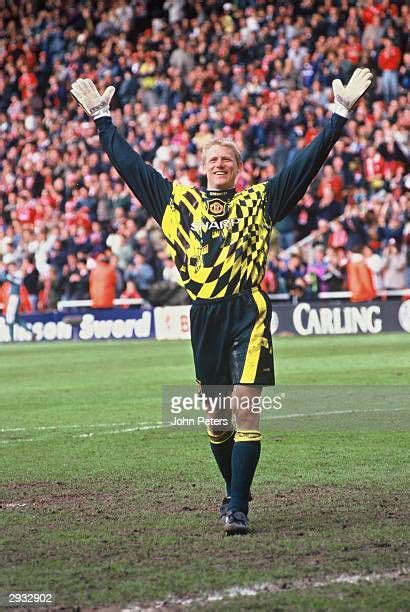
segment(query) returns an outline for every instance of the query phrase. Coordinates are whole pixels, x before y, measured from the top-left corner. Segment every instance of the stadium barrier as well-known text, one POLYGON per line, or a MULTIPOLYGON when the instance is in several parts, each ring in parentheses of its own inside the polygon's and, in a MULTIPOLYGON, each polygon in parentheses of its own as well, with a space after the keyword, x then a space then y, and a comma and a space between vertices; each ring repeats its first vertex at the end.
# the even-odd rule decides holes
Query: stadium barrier
MULTIPOLYGON (((92 302, 89 298, 83 300, 60 300, 57 304, 57 310, 62 311, 67 309, 84 308, 92 308, 92 302)), ((350 299, 353 294, 349 291, 340 291, 338 292, 319 292, 317 297, 320 299, 350 299)), ((378 292, 378 297, 384 298, 393 297, 403 297, 406 299, 410 299, 410 289, 406 289, 402 290, 383 290, 378 292)), ((143 298, 118 298, 114 300, 114 306, 141 306, 145 304, 143 298)), ((269 294, 270 301, 286 301, 294 298, 286 292, 269 294)), ((5 305, 0 301, 0 311, 4 309, 5 305)))
MULTIPOLYGON (((320 300, 340 300, 349 299, 353 296, 351 291, 335 291, 319 292, 316 297, 320 300)), ((390 297, 401 297, 405 299, 410 299, 410 289, 403 289, 401 290, 381 290, 377 292, 377 296, 382 299, 386 299, 390 297)), ((294 299, 296 304, 301 298, 294 298, 288 293, 279 293, 275 294, 269 294, 269 298, 273 301, 282 301, 294 299)))
MULTIPOLYGON (((92 308, 92 302, 89 298, 85 300, 60 300, 57 304, 57 310, 62 311, 66 309, 77 308, 92 308)), ((143 306, 144 302, 143 298, 118 298, 113 301, 114 306, 143 306)))
MULTIPOLYGON (((271 323, 271 332, 276 335, 287 334, 307 336, 314 335, 377 334, 382 332, 403 331, 410 333, 410 300, 402 301, 392 301, 367 302, 356 304, 348 304, 337 301, 328 302, 325 307, 321 302, 300 302, 296 304, 274 304, 271 323)), ((189 305, 188 306, 154 308, 155 331, 157 339, 190 339, 189 322, 189 305)))
MULTIPOLYGON (((190 339, 190 306, 170 306, 153 308, 149 306, 135 306, 130 308, 96 309, 73 309, 48 313, 37 313, 21 317, 31 324, 38 341, 65 341, 143 339, 155 338, 160 340, 171 339, 190 339)), ((384 332, 410 332, 410 300, 401 301, 396 299, 353 304, 340 301, 316 302, 282 303, 273 303, 271 330, 274 335, 289 334, 304 336, 356 334, 378 334, 384 332)), ((4 316, 0 316, 0 343, 10 343, 9 329, 4 316)), ((31 341, 31 334, 19 326, 15 326, 15 340, 26 342, 31 341)))
MULTIPOLYGON (((61 311, 67 309, 76 308, 91 307, 92 302, 88 299, 84 300, 62 300, 57 303, 57 310, 61 311)), ((321 300, 334 299, 350 299, 353 293, 349 291, 339 291, 337 292, 319 292, 317 297, 321 300)), ((410 299, 410 289, 405 289, 401 290, 384 290, 378 291, 378 297, 384 298, 393 297, 405 297, 406 299, 410 299)), ((119 298, 114 300, 114 306, 120 306, 143 305, 145 301, 141 298, 119 298)), ((273 301, 286 301, 292 299, 292 295, 286 292, 278 293, 269 294, 269 298, 273 301)))
MULTIPOLYGON (((60 311, 23 315, 20 317, 32 325, 32 329, 38 341, 57 341, 119 339, 141 339, 154 338, 154 320, 152 308, 139 306, 131 308, 95 309, 72 310, 68 313, 60 311)), ((14 328, 14 336, 16 341, 30 342, 32 338, 31 333, 16 324, 14 328)), ((10 342, 10 334, 4 316, 0 316, 0 343, 10 342)))

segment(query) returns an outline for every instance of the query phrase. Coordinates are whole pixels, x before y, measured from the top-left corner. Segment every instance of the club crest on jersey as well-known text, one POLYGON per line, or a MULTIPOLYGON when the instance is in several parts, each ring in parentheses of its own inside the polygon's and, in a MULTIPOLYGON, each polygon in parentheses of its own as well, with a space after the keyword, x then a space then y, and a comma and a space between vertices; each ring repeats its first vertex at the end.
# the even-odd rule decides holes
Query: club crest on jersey
POLYGON ((209 213, 215 217, 220 217, 224 215, 225 214, 226 202, 220 199, 216 198, 213 199, 208 201, 208 209, 209 213))

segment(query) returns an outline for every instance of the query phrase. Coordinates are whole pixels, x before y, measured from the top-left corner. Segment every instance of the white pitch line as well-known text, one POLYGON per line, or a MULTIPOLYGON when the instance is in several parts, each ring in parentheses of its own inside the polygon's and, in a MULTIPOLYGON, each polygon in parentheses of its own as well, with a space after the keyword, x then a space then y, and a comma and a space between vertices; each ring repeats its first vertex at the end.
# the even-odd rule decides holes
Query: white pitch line
POLYGON ((2 504, 2 507, 5 508, 15 508, 26 507, 27 505, 26 503, 10 502, 8 503, 2 504))
POLYGON ((236 586, 212 593, 190 598, 184 598, 170 597, 162 601, 156 601, 147 606, 145 605, 131 604, 122 610, 122 612, 148 612, 157 609, 165 609, 170 606, 177 606, 181 608, 185 608, 193 606, 201 606, 209 603, 242 597, 254 597, 261 593, 273 593, 303 590, 307 590, 326 587, 336 584, 357 584, 361 582, 373 583, 385 580, 393 580, 403 576, 408 576, 409 568, 401 568, 401 569, 389 572, 365 574, 342 574, 338 576, 329 576, 321 581, 317 581, 309 582, 310 579, 283 580, 282 582, 272 583, 258 583, 246 587, 236 586))
MULTIPOLYGON (((152 424, 139 426, 130 428, 107 431, 86 432, 80 433, 73 433, 71 437, 78 438, 90 438, 96 435, 107 435, 127 433, 138 431, 142 431, 156 429, 167 428, 172 427, 168 424, 164 424, 160 422, 160 424, 152 424)), ((43 435, 42 437, 32 438, 14 438, 0 440, 0 444, 14 444, 26 442, 43 442, 46 440, 50 440, 50 436, 45 437, 43 435)))
POLYGON ((11 444, 19 442, 31 442, 40 441, 43 439, 37 438, 23 438, 19 439, 10 439, 0 440, 0 444, 11 444))
MULTIPOLYGON (((56 431, 68 429, 78 429, 84 426, 91 429, 96 428, 100 428, 119 427, 131 424, 128 422, 113 423, 79 424, 62 424, 50 426, 19 427, 17 428, 0 428, 0 433, 4 433, 24 431, 34 432, 35 431, 56 431)), ((360 410, 354 409, 327 411, 318 411, 310 413, 277 414, 264 417, 262 420, 283 419, 316 416, 323 416, 341 414, 361 413, 384 412, 396 412, 409 410, 405 408, 379 408, 381 409, 360 410)), ((144 421, 139 423, 137 427, 144 426, 151 428, 157 425, 164 425, 163 421, 144 421)), ((165 425, 170 427, 172 425, 165 425)), ((131 432, 133 429, 129 429, 131 432)))
MULTIPOLYGON (((369 413, 382 412, 401 412, 407 410, 406 408, 379 408, 381 409, 362 410, 348 409, 350 410, 328 411, 324 411, 309 413, 277 414, 262 418, 262 422, 266 420, 281 419, 302 418, 320 416, 369 413)), ((122 429, 118 429, 107 431, 103 431, 72 433, 73 437, 88 438, 98 435, 109 435, 156 429, 171 428, 176 426, 160 421, 153 422, 142 422, 134 427, 129 427, 122 429)), ((81 425, 41 426, 34 428, 20 428, 0 429, 0 432, 26 431, 32 433, 35 431, 49 431, 57 432, 64 429, 94 428, 117 427, 121 425, 128 425, 128 423, 99 423, 101 424, 81 425)), ((0 444, 8 444, 38 441, 43 441, 48 438, 41 437, 37 438, 6 439, 0 440, 0 444)))
POLYGON ((150 429, 166 428, 171 427, 167 424, 161 424, 157 424, 147 425, 139 427, 128 428, 121 430, 104 431, 76 434, 72 437, 91 437, 95 435, 95 434, 100 435, 107 435, 123 433, 127 433, 137 431, 142 431, 150 429))
MULTIPOLYGON (((4 433, 8 432, 27 431, 38 431, 72 429, 77 429, 84 426, 84 424, 73 424, 69 425, 59 424, 60 425, 46 426, 22 427, 16 428, 0 428, 0 432, 4 433)), ((130 425, 130 422, 121 422, 119 423, 116 422, 112 423, 104 423, 90 424, 85 427, 92 428, 117 427, 123 426, 130 425)), ((149 422, 144 422, 139 422, 139 425, 146 425, 161 424, 163 421, 149 422)))
POLYGON ((294 418, 302 417, 321 416, 333 415, 342 414, 363 413, 384 412, 392 412, 405 411, 409 409, 403 408, 379 408, 381 409, 359 410, 355 409, 351 409, 336 411, 324 411, 308 413, 295 413, 287 415, 278 414, 276 415, 272 415, 262 418, 262 422, 265 420, 279 419, 294 418))

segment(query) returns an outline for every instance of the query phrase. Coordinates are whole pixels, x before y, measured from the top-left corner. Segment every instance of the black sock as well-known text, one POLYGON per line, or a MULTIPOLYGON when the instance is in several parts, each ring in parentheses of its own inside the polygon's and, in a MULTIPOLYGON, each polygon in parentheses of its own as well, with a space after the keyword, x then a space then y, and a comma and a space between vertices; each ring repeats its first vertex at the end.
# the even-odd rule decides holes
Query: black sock
POLYGON ((229 510, 240 511, 246 514, 248 513, 248 504, 250 489, 255 471, 259 460, 261 449, 261 441, 241 441, 234 444, 232 452, 232 468, 231 491, 231 499, 229 503, 229 510))
POLYGON ((231 493, 231 483, 232 469, 231 464, 232 451, 234 444, 234 433, 229 431, 230 437, 222 442, 217 444, 210 442, 211 449, 217 463, 220 471, 226 483, 227 497, 230 497, 231 493))

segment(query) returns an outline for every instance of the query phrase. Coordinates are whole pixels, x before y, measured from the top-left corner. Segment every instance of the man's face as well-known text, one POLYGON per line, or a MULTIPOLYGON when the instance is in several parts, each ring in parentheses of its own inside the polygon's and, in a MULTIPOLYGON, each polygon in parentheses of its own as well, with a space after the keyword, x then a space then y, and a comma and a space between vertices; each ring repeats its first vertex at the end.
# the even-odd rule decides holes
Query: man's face
POLYGON ((316 261, 318 262, 322 262, 324 258, 324 254, 322 250, 317 250, 316 253, 316 261))
POLYGON ((207 152, 204 167, 206 173, 208 189, 213 189, 222 190, 234 187, 235 181, 239 171, 240 167, 237 162, 233 151, 228 147, 222 145, 214 144, 207 152))

